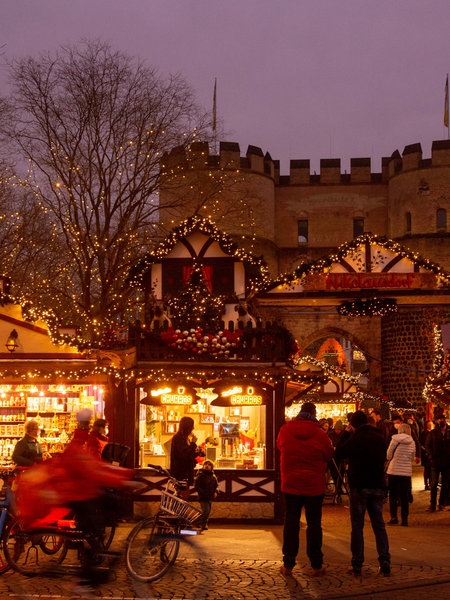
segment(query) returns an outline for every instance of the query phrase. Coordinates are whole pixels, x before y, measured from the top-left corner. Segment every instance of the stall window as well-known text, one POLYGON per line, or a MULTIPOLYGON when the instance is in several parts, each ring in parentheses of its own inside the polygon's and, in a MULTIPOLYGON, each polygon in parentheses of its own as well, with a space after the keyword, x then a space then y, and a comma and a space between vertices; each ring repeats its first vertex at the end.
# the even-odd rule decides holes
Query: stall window
MULTIPOLYGON (((234 290, 234 258, 226 258, 204 259, 202 263, 202 273, 204 282, 210 292, 216 294, 231 294, 234 290)), ((163 295, 174 295, 178 294, 182 285, 187 283, 192 272, 192 259, 172 259, 162 260, 162 287, 163 295)))

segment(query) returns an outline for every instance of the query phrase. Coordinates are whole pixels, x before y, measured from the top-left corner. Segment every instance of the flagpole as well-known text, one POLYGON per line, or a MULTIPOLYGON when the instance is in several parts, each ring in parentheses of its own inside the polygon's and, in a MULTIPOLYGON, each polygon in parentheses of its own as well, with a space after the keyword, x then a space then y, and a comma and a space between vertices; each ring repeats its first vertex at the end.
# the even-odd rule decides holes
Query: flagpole
POLYGON ((449 118, 449 97, 448 76, 448 72, 447 74, 445 88, 445 92, 444 113, 444 126, 447 127, 447 139, 450 139, 449 118))
POLYGON ((212 126, 214 151, 217 155, 217 78, 215 78, 214 81, 213 104, 212 126))

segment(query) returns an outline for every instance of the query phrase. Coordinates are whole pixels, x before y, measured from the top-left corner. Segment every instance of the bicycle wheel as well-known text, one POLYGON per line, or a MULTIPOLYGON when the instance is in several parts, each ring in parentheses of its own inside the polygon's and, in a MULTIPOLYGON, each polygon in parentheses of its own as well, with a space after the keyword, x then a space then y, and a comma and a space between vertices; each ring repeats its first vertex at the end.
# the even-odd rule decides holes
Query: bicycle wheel
POLYGON ((157 516, 143 520, 135 526, 128 537, 125 554, 127 571, 134 578, 143 582, 150 582, 161 578, 175 561, 179 551, 180 541, 178 535, 178 528, 163 518, 157 516))
POLYGON ((6 534, 7 529, 12 524, 13 518, 9 513, 6 518, 6 521, 3 527, 2 534, 0 538, 0 575, 6 572, 10 567, 3 550, 3 540, 6 534))
POLYGON ((56 533, 53 533, 48 535, 43 535, 40 543, 40 547, 42 551, 46 554, 50 555, 58 553, 61 549, 64 542, 64 540, 62 536, 56 533))
POLYGON ((5 533, 3 542, 3 546, 5 557, 9 565, 16 571, 27 576, 34 576, 48 572, 55 568, 61 561, 60 554, 65 547, 63 534, 57 533, 53 530, 49 529, 42 529, 28 532, 23 530, 20 521, 16 520, 10 525, 5 533), (50 546, 54 549, 50 555, 47 550, 50 546), (52 545, 49 540, 53 540, 52 545))

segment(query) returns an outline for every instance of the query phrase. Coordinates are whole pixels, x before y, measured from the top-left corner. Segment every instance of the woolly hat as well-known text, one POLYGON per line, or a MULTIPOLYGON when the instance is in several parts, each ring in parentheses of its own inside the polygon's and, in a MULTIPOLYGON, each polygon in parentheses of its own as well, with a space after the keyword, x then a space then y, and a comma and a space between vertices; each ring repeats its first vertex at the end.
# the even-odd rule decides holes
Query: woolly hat
POLYGON ((92 410, 88 408, 84 408, 77 412, 76 417, 77 421, 80 423, 89 423, 93 415, 93 411, 92 410))
POLYGON ((316 407, 314 403, 310 402, 307 402, 303 404, 301 408, 301 413, 307 413, 315 417, 316 415, 316 407))

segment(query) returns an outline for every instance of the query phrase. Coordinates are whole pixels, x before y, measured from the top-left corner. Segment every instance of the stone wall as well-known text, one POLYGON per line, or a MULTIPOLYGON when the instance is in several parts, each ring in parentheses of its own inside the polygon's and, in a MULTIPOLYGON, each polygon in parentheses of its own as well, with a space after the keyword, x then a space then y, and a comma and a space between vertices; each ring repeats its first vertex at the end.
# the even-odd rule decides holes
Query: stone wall
POLYGON ((410 402, 418 409, 424 409, 424 400, 422 396, 422 392, 426 378, 432 371, 435 347, 434 342, 434 325, 444 323, 450 316, 449 309, 440 309, 425 308, 412 311, 400 311, 394 315, 382 318, 382 384, 383 392, 390 401, 410 402))

